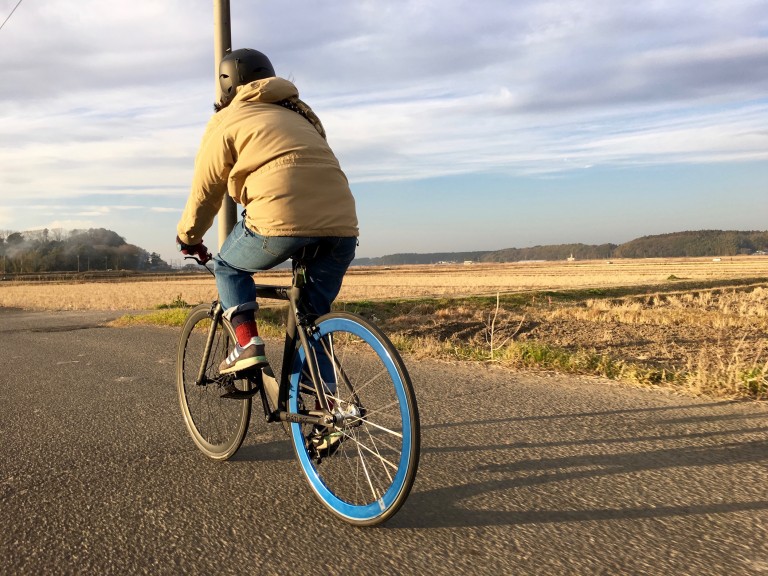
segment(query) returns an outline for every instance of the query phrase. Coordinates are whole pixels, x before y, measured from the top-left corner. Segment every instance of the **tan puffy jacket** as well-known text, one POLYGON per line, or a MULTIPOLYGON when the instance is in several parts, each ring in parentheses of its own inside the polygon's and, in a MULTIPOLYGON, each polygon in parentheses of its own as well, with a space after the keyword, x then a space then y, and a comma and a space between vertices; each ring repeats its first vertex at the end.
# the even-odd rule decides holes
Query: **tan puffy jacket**
POLYGON ((261 80, 239 87, 237 94, 228 107, 215 114, 208 123, 196 160, 191 192, 177 228, 178 235, 183 242, 194 245, 202 241, 203 235, 211 226, 226 193, 247 209, 246 223, 249 229, 265 236, 297 236, 304 237, 327 236, 358 236, 355 203, 346 178, 322 133, 322 127, 316 117, 303 102, 297 101, 298 91, 291 82, 277 77, 261 80), (273 103, 288 99, 306 109, 315 125, 297 112, 273 103))

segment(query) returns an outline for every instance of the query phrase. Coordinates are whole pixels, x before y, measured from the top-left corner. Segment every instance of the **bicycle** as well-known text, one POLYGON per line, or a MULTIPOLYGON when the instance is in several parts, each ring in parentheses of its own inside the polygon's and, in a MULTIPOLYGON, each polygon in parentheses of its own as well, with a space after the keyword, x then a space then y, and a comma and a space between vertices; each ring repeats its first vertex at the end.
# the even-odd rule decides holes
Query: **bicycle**
MULTIPOLYGON (((192 308, 183 326, 177 356, 177 389, 186 427, 197 447, 210 459, 224 461, 236 454, 248 431, 253 397, 260 398, 267 423, 282 423, 292 443, 297 461, 316 498, 335 516, 353 525, 372 526, 391 518, 405 502, 414 483, 420 455, 420 426, 416 400, 409 374, 397 350, 383 332, 366 318, 347 312, 332 312, 316 318, 308 309, 303 297, 307 271, 302 260, 294 260, 291 286, 256 285, 257 298, 289 302, 281 372, 278 379, 269 367, 232 374, 219 375, 218 366, 235 345, 235 335, 218 300, 192 308)), ((196 257, 190 257, 213 274, 212 270, 196 257)))

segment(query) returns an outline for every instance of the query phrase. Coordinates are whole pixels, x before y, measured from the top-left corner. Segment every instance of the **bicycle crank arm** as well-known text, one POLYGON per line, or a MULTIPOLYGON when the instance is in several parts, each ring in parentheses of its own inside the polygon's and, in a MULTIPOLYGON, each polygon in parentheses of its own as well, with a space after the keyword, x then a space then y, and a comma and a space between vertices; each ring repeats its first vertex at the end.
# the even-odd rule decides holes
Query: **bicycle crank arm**
POLYGON ((227 399, 243 400, 251 398, 255 395, 259 393, 261 387, 256 387, 248 391, 243 391, 236 388, 234 384, 229 384, 222 389, 226 392, 219 397, 227 399))
POLYGON ((333 423, 333 416, 329 415, 314 415, 306 413, 296 413, 284 411, 275 411, 271 416, 271 421, 276 421, 325 426, 331 426, 333 423))

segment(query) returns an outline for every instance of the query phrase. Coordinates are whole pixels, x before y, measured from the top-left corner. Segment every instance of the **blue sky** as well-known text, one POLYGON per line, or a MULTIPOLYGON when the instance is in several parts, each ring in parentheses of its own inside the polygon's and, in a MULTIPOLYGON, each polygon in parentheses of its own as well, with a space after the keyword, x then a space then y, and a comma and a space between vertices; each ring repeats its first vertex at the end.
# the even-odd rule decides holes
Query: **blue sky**
MULTIPOLYGON (((642 235, 700 229, 768 230, 768 4, 763 0, 658 1, 572 0, 295 1, 289 11, 284 2, 232 2, 233 45, 260 49, 270 55, 279 74, 292 80, 321 118, 356 195, 361 229, 359 257, 394 253, 487 250, 557 243, 620 243, 642 235)), ((129 241, 172 260, 176 223, 187 194, 195 154, 214 99, 212 4, 209 0, 127 1, 25 0, 0 32, 0 230, 106 227, 129 241)), ((0 0, 1 22, 19 0, 0 0)), ((206 234, 206 243, 216 246, 216 229, 206 234)))

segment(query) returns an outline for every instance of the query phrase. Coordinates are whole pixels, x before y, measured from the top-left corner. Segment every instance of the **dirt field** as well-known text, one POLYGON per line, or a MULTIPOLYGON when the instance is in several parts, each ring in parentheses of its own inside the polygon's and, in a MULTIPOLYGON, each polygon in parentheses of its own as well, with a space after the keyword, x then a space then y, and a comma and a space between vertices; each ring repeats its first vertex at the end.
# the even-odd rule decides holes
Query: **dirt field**
MULTIPOLYGON (((663 259, 568 262, 535 262, 504 264, 476 264, 388 267, 354 267, 347 273, 339 301, 382 300, 397 298, 450 297, 534 291, 550 291, 629 286, 667 285, 675 283, 768 277, 768 257, 749 256, 723 259, 663 259)), ((203 274, 159 282, 129 281, 69 283, 0 283, 0 306, 34 309, 69 310, 92 309, 132 310, 151 309, 178 299, 193 303, 213 300, 216 294, 214 281, 203 274)), ((257 273, 256 278, 259 283, 288 284, 290 280, 289 271, 257 273)))
POLYGON ((751 374, 764 380, 768 372, 768 279, 760 283, 735 286, 605 298, 578 298, 573 301, 560 301, 556 297, 532 295, 526 302, 501 300, 498 310, 491 299, 485 300, 485 306, 464 305, 446 307, 431 316, 428 321, 417 305, 412 312, 387 319, 387 331, 413 338, 435 337, 458 346, 469 342, 492 358, 491 347, 502 349, 507 344, 543 344, 575 354, 586 352, 619 362, 648 368, 654 375, 648 378, 662 379, 664 371, 672 373, 690 373, 695 380, 691 386, 702 391, 716 387, 739 388, 741 377, 751 374))

